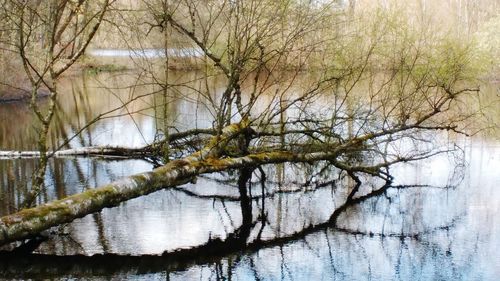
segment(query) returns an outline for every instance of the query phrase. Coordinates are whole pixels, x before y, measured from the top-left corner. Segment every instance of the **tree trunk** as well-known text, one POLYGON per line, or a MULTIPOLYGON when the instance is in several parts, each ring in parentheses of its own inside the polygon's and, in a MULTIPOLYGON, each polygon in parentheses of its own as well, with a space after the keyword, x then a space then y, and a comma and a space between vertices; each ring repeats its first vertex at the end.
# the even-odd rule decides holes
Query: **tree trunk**
MULTIPOLYGON (((170 142, 202 135, 211 135, 215 134, 215 130, 211 129, 193 129, 187 131, 169 134, 166 139, 143 147, 135 148, 108 146, 104 146, 84 147, 46 152, 47 157, 85 156, 107 156, 111 157, 116 156, 136 157, 148 156, 155 152, 160 148, 163 147, 165 142, 170 142)), ((0 159, 25 158, 37 158, 41 156, 41 151, 19 151, 15 150, 5 151, 0 151, 0 159)))
MULTIPOLYGON (((51 152, 47 152, 44 154, 48 157, 83 156, 102 156, 100 155, 109 156, 139 156, 146 155, 151 151, 149 147, 141 148, 130 148, 120 147, 104 146, 102 147, 86 147, 70 149, 62 150, 51 152)), ((39 151, 0 151, 0 159, 5 158, 38 158, 43 154, 39 151)))
POLYGON ((108 207, 113 207, 127 200, 148 194, 165 188, 177 186, 193 181, 195 177, 201 174, 221 171, 238 168, 253 167, 265 164, 291 162, 301 162, 310 163, 322 160, 327 160, 340 169, 376 175, 378 170, 377 166, 367 167, 352 167, 336 160, 339 154, 357 144, 360 140, 354 140, 349 143, 340 144, 335 148, 325 151, 302 153, 296 153, 288 151, 275 151, 249 154, 245 156, 232 158, 220 158, 221 154, 231 141, 237 141, 237 137, 251 129, 245 124, 233 124, 224 128, 222 136, 213 136, 204 148, 182 159, 174 160, 163 166, 151 171, 129 176, 103 186, 29 209, 25 209, 13 214, 0 218, 0 246, 11 242, 30 238, 49 228, 72 221, 108 207))

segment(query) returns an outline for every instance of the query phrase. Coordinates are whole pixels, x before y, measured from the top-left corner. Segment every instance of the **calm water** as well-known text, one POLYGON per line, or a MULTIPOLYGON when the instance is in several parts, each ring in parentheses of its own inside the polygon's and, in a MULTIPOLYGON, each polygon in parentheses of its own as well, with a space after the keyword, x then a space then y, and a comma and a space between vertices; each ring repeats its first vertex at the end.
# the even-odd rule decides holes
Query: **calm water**
POLYGON ((128 50, 124 49, 120 50, 108 49, 95 49, 89 51, 89 55, 93 56, 104 57, 118 57, 141 58, 159 58, 166 57, 167 54, 170 57, 201 57, 204 55, 200 49, 192 48, 184 48, 182 49, 168 49, 165 53, 165 49, 148 49, 128 50))
MULTIPOLYGON (((249 188, 253 198, 241 201, 237 183, 242 171, 201 176, 196 183, 165 190, 126 202, 117 207, 82 218, 60 228, 57 235, 42 243, 34 253, 38 255, 0 260, 0 279, 80 278, 112 280, 132 279, 137 280, 384 280, 498 280, 500 276, 500 225, 497 220, 500 215, 500 141, 496 137, 457 140, 465 149, 453 155, 443 155, 421 162, 393 167, 394 185, 381 194, 349 207, 338 216, 336 228, 316 227, 329 219, 336 209, 341 208, 353 183, 322 162, 314 166, 280 165, 262 167, 267 179, 263 187, 261 182, 262 174, 257 170, 253 172, 249 188), (194 247, 219 239, 227 240, 235 232, 240 233, 234 243, 245 241, 256 246, 242 252, 231 243, 213 244, 218 251, 227 250, 223 255, 210 255, 208 250, 195 253, 188 257, 180 257, 170 254, 176 250, 194 247), (293 239, 275 240, 296 235, 293 239), (44 256, 56 254, 64 258, 44 256)), ((124 101, 157 90, 148 85, 127 88, 136 73, 74 76, 63 81, 59 110, 50 140, 54 147, 68 141, 67 147, 75 147, 107 144, 140 147, 162 136, 155 133, 164 125, 154 117, 154 107, 164 102, 160 97, 148 95, 124 107, 124 101), (98 115, 119 106, 123 107, 88 128, 80 136, 71 139, 72 135, 98 115)), ((46 180, 47 190, 38 200, 43 202, 80 192, 90 187, 98 186, 124 176, 152 169, 153 164, 143 160, 84 158, 57 158, 51 160, 46 180)), ((22 104, 0 104, 0 149, 35 150, 33 120, 28 107, 22 104)), ((0 215, 12 213, 22 200, 35 164, 33 159, 0 159, 0 215)), ((198 102, 195 93, 186 92, 168 100, 169 123, 180 130, 211 125, 210 110, 198 102)), ((381 187, 382 183, 364 178, 364 194, 381 187)), ((197 82, 197 73, 179 73, 173 79, 197 82)), ((212 86, 215 92, 220 86, 215 80, 212 86)))

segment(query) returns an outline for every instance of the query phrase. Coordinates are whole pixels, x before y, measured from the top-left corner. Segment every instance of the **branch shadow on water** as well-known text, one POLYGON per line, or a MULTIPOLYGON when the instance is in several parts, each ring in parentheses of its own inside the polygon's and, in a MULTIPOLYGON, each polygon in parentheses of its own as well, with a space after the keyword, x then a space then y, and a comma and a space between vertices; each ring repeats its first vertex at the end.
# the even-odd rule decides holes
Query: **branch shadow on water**
MULTIPOLYGON (((247 167, 239 170, 237 184, 241 215, 241 225, 228 234, 223 238, 210 238, 206 243, 194 247, 165 252, 161 255, 151 255, 131 256, 108 253, 91 256, 79 255, 59 256, 30 253, 44 240, 33 240, 32 244, 27 244, 15 251, 0 253, 0 278, 42 278, 70 276, 112 276, 117 274, 128 273, 142 274, 186 270, 194 265, 213 264, 230 257, 252 254, 266 248, 281 247, 304 239, 311 234, 332 230, 349 235, 365 235, 370 237, 377 236, 381 238, 397 236, 397 234, 379 234, 337 227, 337 222, 342 214, 352 207, 358 206, 369 199, 383 196, 390 188, 399 189, 411 188, 413 186, 395 186, 390 182, 386 182, 381 186, 361 195, 356 195, 362 182, 357 180, 343 204, 336 206, 330 216, 326 221, 314 224, 304 224, 300 230, 282 235, 278 233, 275 237, 263 239, 262 234, 265 228, 271 224, 268 220, 265 199, 276 194, 266 194, 266 175, 262 167, 247 167), (260 193, 254 197, 251 190, 254 184, 260 184, 260 193), (253 182, 251 177, 260 172, 259 182, 253 182)), ((422 234, 398 236, 398 238, 410 238, 417 239, 422 234)))

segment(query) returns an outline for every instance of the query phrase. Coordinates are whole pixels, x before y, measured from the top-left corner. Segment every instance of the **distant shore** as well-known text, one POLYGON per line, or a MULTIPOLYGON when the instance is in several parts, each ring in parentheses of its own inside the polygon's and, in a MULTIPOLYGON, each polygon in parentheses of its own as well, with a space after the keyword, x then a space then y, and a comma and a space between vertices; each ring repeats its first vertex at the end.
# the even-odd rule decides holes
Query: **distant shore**
MULTIPOLYGON (((4 103, 21 102, 27 101, 31 99, 31 95, 30 91, 22 89, 11 89, 9 90, 1 90, 0 93, 0 103, 4 103)), ((42 89, 38 91, 38 98, 40 98, 47 97, 49 94, 48 90, 42 89)))

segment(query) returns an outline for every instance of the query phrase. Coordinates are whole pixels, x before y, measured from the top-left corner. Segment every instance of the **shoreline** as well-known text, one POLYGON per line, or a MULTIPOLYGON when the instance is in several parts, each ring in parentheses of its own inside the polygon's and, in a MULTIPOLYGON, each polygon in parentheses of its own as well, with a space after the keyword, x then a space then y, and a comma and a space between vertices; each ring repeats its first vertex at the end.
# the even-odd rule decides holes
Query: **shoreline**
MULTIPOLYGON (((31 98, 30 92, 26 90, 16 89, 18 90, 0 92, 0 104, 17 103, 29 102, 31 98)), ((44 89, 42 89, 38 91, 37 96, 37 100, 45 98, 49 96, 49 92, 44 89)))

